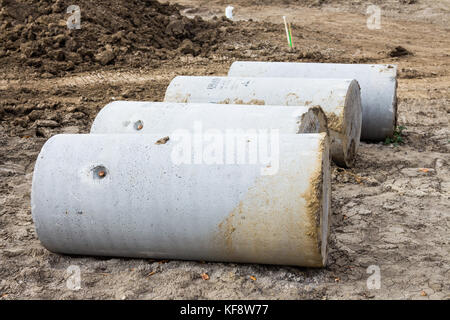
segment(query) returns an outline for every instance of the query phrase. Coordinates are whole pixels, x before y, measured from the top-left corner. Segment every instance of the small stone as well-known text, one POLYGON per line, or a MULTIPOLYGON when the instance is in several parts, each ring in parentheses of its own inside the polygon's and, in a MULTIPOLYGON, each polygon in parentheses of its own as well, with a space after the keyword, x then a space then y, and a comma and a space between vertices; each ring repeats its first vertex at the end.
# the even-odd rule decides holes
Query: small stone
POLYGON ((68 126, 63 128, 61 133, 68 134, 76 134, 80 133, 80 128, 76 126, 68 126))
POLYGON ((35 121, 41 118, 44 114, 42 110, 33 110, 28 116, 31 121, 35 121))
POLYGON ((202 273, 201 275, 203 280, 209 280, 209 275, 206 273, 202 273))
POLYGON ((53 120, 37 120, 35 123, 37 127, 45 127, 52 128, 59 127, 59 123, 53 120))
POLYGON ((103 65, 106 65, 110 63, 115 59, 115 55, 113 51, 111 50, 106 50, 99 53, 95 56, 96 61, 103 65))
POLYGON ((372 213, 370 210, 366 209, 359 209, 359 214, 362 215, 368 215, 372 213))

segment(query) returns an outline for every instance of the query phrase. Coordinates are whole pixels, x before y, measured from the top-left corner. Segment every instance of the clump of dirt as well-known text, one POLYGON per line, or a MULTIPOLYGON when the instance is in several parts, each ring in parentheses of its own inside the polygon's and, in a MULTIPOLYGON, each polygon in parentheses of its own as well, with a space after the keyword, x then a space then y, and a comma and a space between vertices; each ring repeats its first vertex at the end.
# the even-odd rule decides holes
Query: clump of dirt
POLYGON ((234 23, 224 18, 206 21, 199 17, 191 19, 181 15, 177 5, 163 4, 153 0, 100 0, 94 1, 84 0, 76 1, 80 11, 67 10, 74 2, 67 0, 52 1, 48 0, 0 0, 0 67, 13 64, 29 66, 43 73, 60 74, 66 71, 83 71, 108 64, 135 66, 154 60, 164 60, 172 58, 177 53, 207 56, 213 51, 217 50, 217 45, 226 34, 226 28, 234 23), (80 19, 80 29, 74 28, 76 20, 71 20, 79 13, 80 19), (68 20, 72 28, 68 28, 68 20))
POLYGON ((389 56, 392 57, 398 57, 410 55, 412 54, 411 52, 403 47, 399 46, 397 46, 389 52, 389 56))

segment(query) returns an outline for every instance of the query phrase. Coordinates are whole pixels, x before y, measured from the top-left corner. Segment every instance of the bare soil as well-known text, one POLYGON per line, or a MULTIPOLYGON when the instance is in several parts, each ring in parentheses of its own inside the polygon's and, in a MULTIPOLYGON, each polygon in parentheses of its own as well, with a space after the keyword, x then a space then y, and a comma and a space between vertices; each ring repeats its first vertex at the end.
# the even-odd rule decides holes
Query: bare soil
MULTIPOLYGON (((448 21, 450 8, 448 0, 379 1, 382 12, 381 30, 369 30, 366 25, 368 1, 234 1, 235 13, 234 23, 220 19, 229 2, 180 0, 176 7, 159 7, 158 15, 166 16, 158 26, 145 21, 142 1, 129 2, 128 12, 133 16, 119 19, 121 26, 114 30, 111 23, 100 23, 107 11, 98 10, 83 21, 83 5, 94 7, 87 1, 81 1, 82 31, 86 38, 91 31, 103 39, 97 43, 80 38, 79 45, 93 54, 83 55, 66 45, 78 37, 62 28, 36 30, 35 37, 24 31, 15 39, 1 19, 0 45, 0 299, 348 299, 450 299, 450 293, 450 150, 449 123, 450 101, 450 33, 448 21), (225 75, 231 63, 238 60, 368 63, 393 63, 399 65, 398 112, 399 125, 405 126, 403 144, 363 143, 354 168, 345 170, 333 166, 332 219, 329 266, 319 269, 243 264, 81 257, 52 254, 42 247, 37 238, 31 216, 30 193, 34 163, 42 145, 52 135, 62 133, 87 133, 97 112, 110 101, 119 99, 161 101, 171 79, 177 75, 225 75), (64 46, 45 50, 26 56, 37 40, 57 37, 60 31, 65 38, 64 46), (382 288, 373 290, 367 288, 367 268, 372 265, 380 266, 382 288), (71 291, 66 285, 71 264, 81 267, 81 290, 71 291), (282 19, 283 14, 293 23, 294 50, 287 49, 282 19), (185 27, 164 46, 171 36, 166 33, 172 15, 185 27), (105 63, 94 57, 105 50, 112 50, 115 58, 105 63), (82 60, 65 67, 73 53, 79 54, 82 60), (140 28, 156 29, 148 38, 140 28), (126 36, 131 29, 143 39, 126 36), (160 34, 161 44, 156 45, 154 34, 160 34), (134 28, 126 23, 135 18, 134 28), (54 56, 56 50, 62 50, 62 55, 54 56), (121 29, 127 33, 114 36, 121 29)), ((22 25, 23 31, 37 26, 32 22, 42 15, 58 24, 65 13, 43 11, 35 16, 7 18, 11 25, 22 25)), ((1 0, 1 17, 5 19, 9 1, 1 0)), ((113 14, 120 15, 122 2, 114 1, 113 14)), ((38 1, 43 7, 50 1, 38 1)))

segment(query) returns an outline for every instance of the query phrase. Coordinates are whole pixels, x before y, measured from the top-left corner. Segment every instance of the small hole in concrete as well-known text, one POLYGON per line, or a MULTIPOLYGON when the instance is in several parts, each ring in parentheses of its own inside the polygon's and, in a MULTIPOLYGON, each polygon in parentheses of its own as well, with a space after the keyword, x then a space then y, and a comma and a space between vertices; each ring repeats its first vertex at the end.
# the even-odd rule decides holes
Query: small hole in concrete
POLYGON ((93 178, 96 179, 102 179, 106 177, 107 175, 107 171, 106 167, 102 166, 97 166, 92 170, 93 174, 93 178))
POLYGON ((134 129, 138 131, 142 130, 143 128, 143 122, 140 120, 139 120, 135 122, 134 125, 134 129))

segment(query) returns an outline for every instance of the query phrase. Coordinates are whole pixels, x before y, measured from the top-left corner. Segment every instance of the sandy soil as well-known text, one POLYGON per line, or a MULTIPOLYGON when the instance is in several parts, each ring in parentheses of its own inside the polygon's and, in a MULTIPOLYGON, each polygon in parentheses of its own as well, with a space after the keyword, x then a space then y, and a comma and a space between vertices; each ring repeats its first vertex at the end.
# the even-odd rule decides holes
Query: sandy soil
MULTIPOLYGON (((63 78, 22 69, 17 65, 6 66, 1 70, 0 92, 0 299, 171 299, 175 298, 196 299, 236 298, 261 299, 450 299, 450 156, 449 118, 450 106, 450 32, 448 27, 449 1, 383 1, 382 29, 376 30, 366 29, 365 1, 354 1, 357 5, 345 4, 341 1, 305 1, 305 7, 286 1, 275 1, 277 5, 238 5, 244 1, 235 1, 236 37, 232 33, 216 52, 207 56, 177 55, 170 59, 128 68, 122 66, 108 65, 89 72, 68 72, 63 78), (42 145, 51 136, 58 133, 87 133, 95 115, 104 105, 114 99, 145 100, 160 101, 169 82, 176 75, 225 75, 231 63, 236 59, 279 61, 304 61, 378 63, 394 63, 399 65, 399 125, 405 126, 405 143, 398 146, 362 143, 355 168, 346 170, 333 167, 332 221, 329 266, 323 269, 178 261, 162 261, 65 256, 50 253, 40 245, 35 233, 30 210, 30 190, 34 163, 42 145), (66 283, 70 276, 66 269, 73 264, 81 268, 81 289, 77 291, 68 290, 66 283), (372 265, 379 266, 381 273, 381 289, 368 290, 367 284, 367 268, 372 265), (295 50, 287 50, 281 18, 285 14, 293 23, 295 50), (390 54, 397 45, 407 49, 411 54, 392 58, 390 54), (209 280, 202 280, 202 273, 209 274, 209 280), (238 21, 252 18, 253 22, 238 21)), ((185 15, 199 15, 206 18, 224 12, 224 1, 203 1, 181 0, 185 15)))

